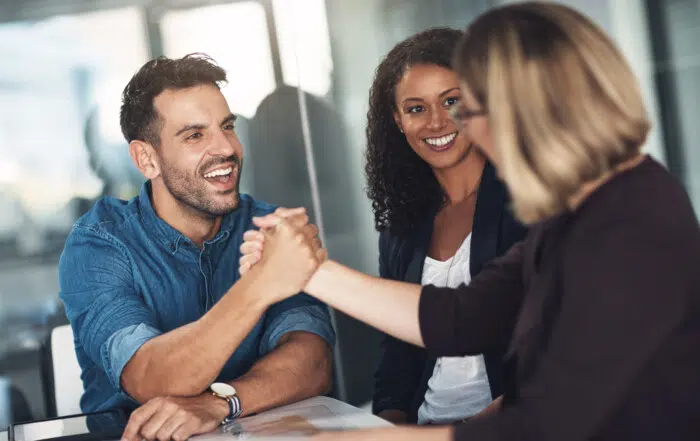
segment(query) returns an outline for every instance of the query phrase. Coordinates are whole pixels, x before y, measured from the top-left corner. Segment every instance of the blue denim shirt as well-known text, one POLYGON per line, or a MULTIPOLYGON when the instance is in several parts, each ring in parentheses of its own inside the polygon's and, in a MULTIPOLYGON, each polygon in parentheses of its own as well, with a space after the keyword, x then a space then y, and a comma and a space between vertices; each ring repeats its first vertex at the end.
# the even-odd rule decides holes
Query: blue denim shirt
MULTIPOLYGON (((60 296, 63 301, 75 335, 75 350, 81 367, 84 392, 81 401, 82 411, 89 412, 118 408, 134 409, 138 404, 121 389, 120 378, 123 368, 136 351, 148 340, 199 319, 218 301, 239 278, 238 264, 243 233, 252 228, 252 217, 271 213, 275 207, 255 200, 247 195, 241 195, 239 208, 223 218, 220 232, 200 249, 156 215, 150 201, 150 184, 146 183, 138 196, 127 202, 113 198, 103 198, 87 213, 77 221, 69 235, 59 263, 60 296)), ((303 293, 271 306, 222 368, 217 381, 231 381, 248 371, 257 360, 274 349, 283 334, 293 331, 306 331, 319 335, 333 346, 335 337, 326 306, 303 293)))

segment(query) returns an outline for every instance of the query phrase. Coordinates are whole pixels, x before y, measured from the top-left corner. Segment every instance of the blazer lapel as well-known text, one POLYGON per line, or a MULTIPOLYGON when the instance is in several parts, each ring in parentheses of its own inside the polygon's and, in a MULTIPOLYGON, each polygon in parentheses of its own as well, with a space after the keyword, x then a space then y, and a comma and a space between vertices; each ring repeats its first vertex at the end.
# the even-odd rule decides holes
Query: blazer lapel
POLYGON ((412 246, 408 255, 404 281, 412 283, 421 284, 422 280, 422 274, 426 255, 429 247, 434 225, 434 215, 431 215, 418 229, 413 239, 409 242, 412 246))
MULTIPOLYGON (((478 190, 472 232, 472 239, 470 251, 470 274, 474 276, 480 272, 485 262, 489 262, 498 254, 501 223, 504 212, 504 207, 507 196, 505 186, 498 180, 495 169, 490 163, 486 163, 478 190)), ((411 241, 412 247, 411 254, 407 259, 407 263, 404 280, 414 283, 421 283, 423 267, 430 243, 434 225, 434 220, 436 213, 432 213, 418 229, 415 238, 411 241)))
POLYGON ((483 171, 478 191, 472 230, 472 239, 470 251, 470 274, 473 276, 479 273, 485 263, 490 261, 498 254, 500 230, 506 196, 504 185, 498 180, 495 170, 491 164, 487 163, 483 171))

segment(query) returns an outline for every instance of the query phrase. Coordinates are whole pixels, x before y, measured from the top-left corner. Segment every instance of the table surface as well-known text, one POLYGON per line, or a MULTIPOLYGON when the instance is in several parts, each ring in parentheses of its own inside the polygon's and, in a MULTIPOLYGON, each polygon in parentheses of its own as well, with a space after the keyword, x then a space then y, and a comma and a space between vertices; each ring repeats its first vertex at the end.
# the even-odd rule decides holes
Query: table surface
POLYGON ((351 430, 373 428, 391 427, 391 424, 367 411, 329 397, 315 397, 290 405, 270 410, 254 416, 244 418, 223 427, 211 433, 193 437, 192 441, 217 441, 230 440, 233 435, 243 434, 251 439, 277 441, 302 439, 324 430, 351 430))
MULTIPOLYGON (((238 420, 211 433, 192 437, 192 441, 217 441, 230 440, 233 434, 247 434, 256 440, 263 441, 270 440, 279 441, 303 439, 314 433, 323 430, 348 430, 370 428, 391 427, 391 424, 367 411, 328 397, 315 397, 290 405, 274 409, 249 417, 238 420)), ((0 431, 0 441, 8 441, 8 431, 0 431)))

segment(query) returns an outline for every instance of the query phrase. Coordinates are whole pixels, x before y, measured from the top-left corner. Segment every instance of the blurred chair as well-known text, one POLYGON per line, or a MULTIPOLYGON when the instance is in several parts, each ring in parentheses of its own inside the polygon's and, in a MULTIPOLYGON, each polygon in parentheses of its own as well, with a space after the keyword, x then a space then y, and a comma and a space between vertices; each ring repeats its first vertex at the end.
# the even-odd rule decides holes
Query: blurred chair
POLYGON ((12 422, 16 423, 21 422, 33 421, 34 417, 32 413, 28 402, 26 398, 19 388, 12 384, 11 389, 12 422))
POLYGON ((81 370, 75 353, 73 332, 70 325, 62 325, 52 329, 42 349, 42 371, 43 383, 46 405, 47 417, 65 416, 81 413, 80 401, 83 391, 83 386, 81 378, 81 370))
POLYGON ((33 418, 26 399, 20 390, 15 386, 10 378, 4 376, 0 376, 0 431, 4 431, 12 423, 27 421, 31 421, 33 418))

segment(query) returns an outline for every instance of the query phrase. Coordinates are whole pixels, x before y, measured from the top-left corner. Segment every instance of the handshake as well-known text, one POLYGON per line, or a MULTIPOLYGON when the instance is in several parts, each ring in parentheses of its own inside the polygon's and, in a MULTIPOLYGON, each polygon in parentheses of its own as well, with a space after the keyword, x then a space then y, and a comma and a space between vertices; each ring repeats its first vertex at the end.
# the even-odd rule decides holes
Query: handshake
POLYGON ((304 290, 309 281, 323 262, 327 260, 327 250, 323 248, 318 235, 318 228, 310 222, 305 208, 296 208, 292 209, 278 208, 275 212, 266 216, 254 218, 253 223, 260 230, 249 230, 243 236, 244 241, 240 248, 242 256, 239 262, 240 277, 256 277, 265 281, 269 295, 275 297, 271 301, 277 302, 304 290))

